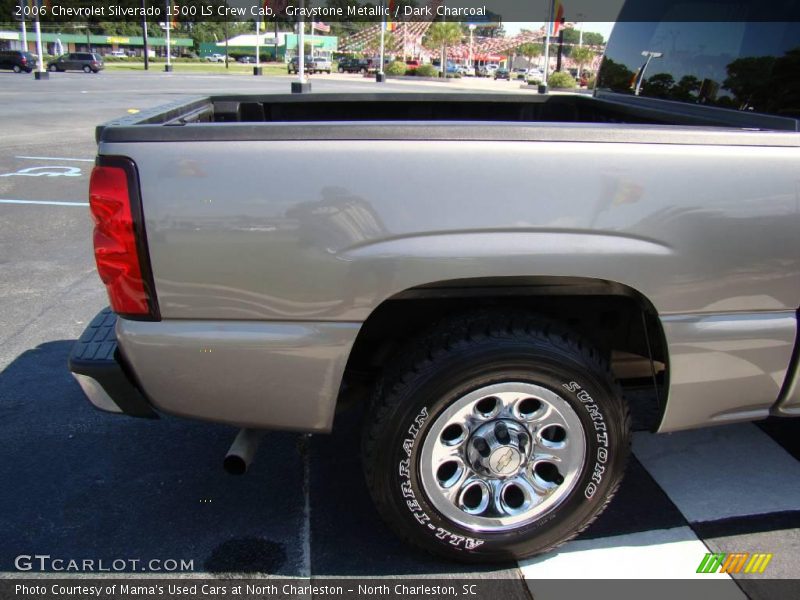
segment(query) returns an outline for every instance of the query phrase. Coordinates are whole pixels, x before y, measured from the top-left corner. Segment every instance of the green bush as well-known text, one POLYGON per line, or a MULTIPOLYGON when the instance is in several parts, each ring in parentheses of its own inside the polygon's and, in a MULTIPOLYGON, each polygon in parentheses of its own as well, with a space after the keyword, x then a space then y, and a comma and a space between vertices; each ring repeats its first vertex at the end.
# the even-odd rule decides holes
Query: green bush
POLYGON ((433 65, 429 64, 424 64, 415 69, 415 74, 420 77, 436 77, 438 74, 438 70, 433 65))
POLYGON ((400 61, 395 61, 388 64, 385 69, 385 74, 390 75, 396 76, 400 76, 406 74, 407 67, 405 63, 400 61))
POLYGON ((563 72, 556 72, 551 74, 547 84, 552 88, 575 88, 577 84, 574 78, 569 73, 563 72))

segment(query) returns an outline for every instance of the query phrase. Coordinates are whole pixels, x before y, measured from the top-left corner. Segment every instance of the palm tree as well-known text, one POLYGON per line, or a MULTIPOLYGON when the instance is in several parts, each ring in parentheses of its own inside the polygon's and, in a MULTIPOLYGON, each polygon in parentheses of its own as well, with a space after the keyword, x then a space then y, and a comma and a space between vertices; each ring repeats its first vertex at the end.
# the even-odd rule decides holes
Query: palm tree
POLYGON ((531 60, 538 57, 542 54, 543 49, 541 44, 533 43, 525 43, 518 48, 518 52, 527 59, 528 67, 529 69, 531 65, 531 60))
POLYGON ((574 47, 571 52, 571 58, 578 66, 578 77, 580 80, 580 74, 582 69, 585 64, 591 62, 595 55, 595 53, 592 49, 585 47, 574 47))
POLYGON ((429 27, 428 31, 427 40, 430 45, 441 47, 441 76, 446 78, 446 48, 461 41, 463 32, 460 25, 455 22, 436 22, 429 27))

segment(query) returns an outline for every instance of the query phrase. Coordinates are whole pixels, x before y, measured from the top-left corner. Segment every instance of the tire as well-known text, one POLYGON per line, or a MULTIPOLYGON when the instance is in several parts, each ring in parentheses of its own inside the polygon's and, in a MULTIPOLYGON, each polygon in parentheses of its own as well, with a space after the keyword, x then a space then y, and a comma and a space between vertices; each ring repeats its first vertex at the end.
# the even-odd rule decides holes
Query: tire
POLYGON ((82 69, 84 73, 89 73, 93 70, 87 65, 85 65, 82 69))
POLYGON ((21 73, 22 70, 19 65, 14 65, 13 68, 13 72, 16 73, 21 73))
POLYGON ((340 74, 344 72, 344 69, 342 67, 338 67, 337 70, 339 74, 340 72, 340 74))
POLYGON ((465 562, 497 562, 542 554, 574 537, 593 522, 614 495, 624 472, 630 448, 630 418, 620 391, 600 354, 575 335, 554 323, 527 314, 484 311, 449 320, 400 351, 375 391, 364 431, 362 451, 367 484, 380 515, 401 538, 436 555, 465 562))
POLYGON ((48 68, 49 71, 52 72, 57 72, 57 67, 54 65, 50 65, 48 68))
POLYGON ((366 74, 367 73, 367 69, 362 67, 359 72, 362 74, 366 74))

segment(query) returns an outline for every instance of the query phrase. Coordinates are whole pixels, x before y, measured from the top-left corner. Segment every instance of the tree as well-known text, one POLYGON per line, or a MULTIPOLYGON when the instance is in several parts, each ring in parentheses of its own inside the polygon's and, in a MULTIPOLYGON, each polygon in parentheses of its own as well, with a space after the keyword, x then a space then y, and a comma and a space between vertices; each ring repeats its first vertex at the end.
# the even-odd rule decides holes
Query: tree
POLYGON ((634 72, 627 68, 624 64, 618 63, 607 57, 605 57, 599 70, 597 81, 598 87, 609 89, 616 92, 630 92, 632 87, 634 72))
MULTIPOLYGON (((384 50, 386 54, 394 54, 397 43, 398 43, 394 33, 387 29, 384 33, 384 50)), ((367 46, 371 50, 377 54, 380 50, 380 44, 381 34, 380 29, 370 41, 367 46)))
POLYGON ((602 34, 595 32, 583 32, 583 44, 591 46, 601 46, 605 44, 604 38, 602 34))
POLYGON ((461 41, 462 37, 462 31, 460 25, 455 22, 436 22, 429 27, 427 34, 427 42, 431 45, 441 47, 441 76, 446 78, 446 52, 447 46, 455 45, 461 41))
POLYGON ((571 56, 572 60, 578 65, 578 78, 584 65, 591 62, 595 55, 594 51, 586 47, 576 47, 572 49, 571 56))
POLYGON ((519 46, 517 50, 518 53, 526 58, 528 68, 530 68, 531 60, 538 57, 542 55, 543 51, 543 47, 541 44, 533 43, 526 43, 519 46))
POLYGON ((648 78, 641 86, 641 92, 643 96, 654 97, 662 99, 670 99, 675 83, 674 79, 670 73, 658 73, 648 78))
POLYGON ((736 100, 739 110, 743 110, 757 106, 763 106, 767 104, 770 96, 778 91, 769 85, 775 62, 774 56, 764 56, 760 57, 741 57, 728 64, 726 68, 728 77, 724 81, 722 86, 731 92, 736 100))

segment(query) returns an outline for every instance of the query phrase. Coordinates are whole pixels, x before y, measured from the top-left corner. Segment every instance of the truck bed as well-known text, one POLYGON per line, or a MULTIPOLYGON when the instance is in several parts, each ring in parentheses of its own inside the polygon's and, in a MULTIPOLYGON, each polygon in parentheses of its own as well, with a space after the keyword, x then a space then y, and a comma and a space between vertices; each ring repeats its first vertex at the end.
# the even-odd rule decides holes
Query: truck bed
POLYGON ((774 135, 778 131, 797 131, 797 121, 790 119, 610 94, 599 97, 577 94, 553 95, 522 94, 416 93, 359 93, 355 94, 267 95, 235 95, 192 98, 99 125, 96 132, 97 142, 162 141, 225 141, 282 139, 442 139, 530 141, 574 141, 682 143, 766 145, 797 145, 796 136, 774 135), (748 136, 738 136, 745 129, 748 136))

